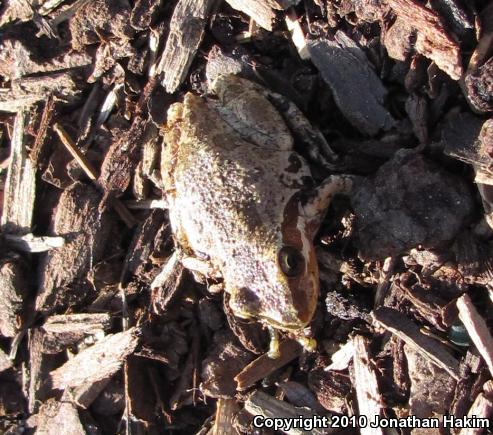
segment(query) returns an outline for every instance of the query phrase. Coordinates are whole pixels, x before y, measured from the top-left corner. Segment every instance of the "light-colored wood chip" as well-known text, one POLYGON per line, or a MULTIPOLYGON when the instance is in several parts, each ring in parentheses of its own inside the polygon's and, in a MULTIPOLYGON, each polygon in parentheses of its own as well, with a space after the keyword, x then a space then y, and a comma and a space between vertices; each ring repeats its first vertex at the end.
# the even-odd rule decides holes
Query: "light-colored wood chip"
POLYGON ((160 61, 155 71, 157 74, 164 73, 162 83, 168 93, 174 93, 180 85, 186 78, 188 71, 203 37, 205 25, 207 21, 211 7, 215 0, 180 0, 174 10, 170 25, 170 30, 166 45, 160 61))
POLYGON ((143 210, 154 209, 163 209, 167 208, 167 202, 163 199, 148 199, 146 200, 129 200, 123 201, 124 205, 129 209, 143 210))
POLYGON ((286 24, 291 36, 292 41, 296 48, 301 59, 306 60, 310 58, 304 34, 300 24, 296 16, 288 14, 285 19, 286 24))
POLYGON ((124 332, 109 335, 94 345, 82 351, 63 365, 50 373, 51 384, 54 389, 64 389, 70 387, 78 387, 84 385, 102 381, 109 378, 121 368, 125 358, 133 352, 138 344, 137 329, 132 328, 124 332))
POLYGON ((415 44, 415 48, 419 53, 435 62, 437 66, 448 74, 453 80, 459 80, 463 71, 460 48, 458 42, 447 33, 438 14, 415 0, 388 0, 388 4, 400 18, 411 24, 417 31, 417 35, 415 44))
POLYGON ((16 337, 19 332, 23 330, 26 318, 26 303, 29 296, 29 283, 26 278, 26 270, 23 263, 19 257, 15 258, 4 258, 0 263, 0 336, 12 338, 16 337))
POLYGON ((231 7, 244 13, 250 17, 258 24, 265 29, 269 31, 273 29, 272 25, 276 15, 270 4, 266 1, 262 0, 227 0, 227 2, 231 7))
POLYGON ((331 364, 327 366, 324 370, 327 371, 334 370, 339 371, 346 370, 349 366, 349 364, 352 359, 354 355, 354 340, 349 340, 348 342, 341 346, 339 350, 338 350, 331 356, 332 362, 331 364))
MULTIPOLYGON (((435 417, 441 421, 446 414, 449 414, 450 407, 454 394, 456 383, 445 370, 436 366, 428 359, 421 355, 420 351, 415 349, 411 346, 405 344, 403 348, 406 361, 407 361, 407 374, 410 383, 409 390, 409 398, 407 410, 409 415, 419 418, 435 417)), ((417 428, 416 435, 425 434, 436 435, 440 434, 438 428, 417 428)))
POLYGON ((305 408, 298 408, 286 402, 279 400, 260 391, 255 391, 245 402, 245 410, 256 417, 258 425, 262 423, 263 419, 275 419, 278 426, 276 429, 290 435, 304 435, 313 434, 317 435, 335 433, 340 429, 330 429, 330 420, 326 417, 316 416, 315 413, 305 408), (306 422, 312 423, 317 419, 317 427, 310 430, 306 427, 300 426, 299 422, 306 419, 306 422))
MULTIPOLYGON (((373 417, 382 415, 382 409, 383 399, 379 391, 377 377, 371 361, 369 350, 369 339, 359 335, 354 337, 353 341, 354 351, 354 380, 353 385, 355 385, 359 411, 359 416, 373 417)), ((383 428, 372 428, 368 426, 360 428, 361 435, 384 435, 383 428)))
POLYGON ((36 431, 36 435, 50 435, 58 433, 61 433, 73 435, 84 435, 88 433, 85 428, 80 419, 77 407, 68 401, 57 402, 53 399, 51 399, 42 405, 38 415, 38 423, 36 431))
POLYGON ((12 362, 6 354, 4 353, 2 349, 0 349, 0 373, 12 367, 12 362))
POLYGON ((493 380, 490 380, 486 382, 485 383, 483 386, 483 390, 487 397, 493 400, 493 380))
POLYGON ((491 399, 487 397, 484 393, 480 393, 476 398, 474 402, 471 406, 468 412, 467 417, 471 422, 475 422, 474 428, 463 428, 459 433, 459 435, 479 435, 485 432, 484 429, 490 427, 491 422, 490 417, 493 416, 493 404, 491 399))
POLYGON ((7 234, 5 238, 9 245, 13 246, 17 249, 24 252, 34 253, 45 252, 52 249, 62 247, 65 243, 65 239, 62 237, 39 236, 35 236, 31 233, 22 236, 11 234, 7 234))
POLYGON ((233 421, 235 414, 239 411, 239 407, 235 399, 225 399, 219 398, 217 401, 215 419, 214 426, 212 431, 212 435, 238 435, 237 431, 233 425, 233 421))
POLYGON ((42 3, 39 8, 38 11, 41 15, 45 15, 49 13, 57 8, 63 3, 67 0, 47 0, 43 2, 42 3))
POLYGON ((493 338, 484 320, 477 311, 468 295, 465 294, 457 300, 457 305, 459 312, 459 317, 476 347, 486 363, 493 377, 493 338))
POLYGON ((19 233, 29 233, 31 229, 32 218, 34 206, 35 194, 35 179, 36 169, 28 157, 25 147, 24 140, 24 131, 27 120, 27 114, 24 110, 20 110, 17 115, 14 122, 11 144, 11 153, 7 176, 5 184, 3 210, 1 221, 1 225, 4 232, 19 233))
POLYGON ((77 99, 81 92, 78 88, 76 82, 69 72, 64 72, 60 73, 51 73, 50 75, 25 77, 10 81, 10 88, 0 88, 0 111, 14 113, 34 104, 39 101, 46 100, 52 96, 59 100, 71 102, 77 99))

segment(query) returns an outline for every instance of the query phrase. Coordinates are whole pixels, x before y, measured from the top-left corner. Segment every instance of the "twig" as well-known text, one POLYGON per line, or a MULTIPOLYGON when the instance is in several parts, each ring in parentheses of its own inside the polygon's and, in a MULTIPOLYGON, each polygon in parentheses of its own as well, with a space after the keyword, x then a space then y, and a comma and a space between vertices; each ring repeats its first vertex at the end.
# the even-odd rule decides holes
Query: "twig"
POLYGON ((13 245, 15 248, 24 252, 34 253, 45 252, 52 249, 57 248, 64 246, 66 240, 62 237, 36 236, 30 233, 23 236, 11 234, 5 234, 5 238, 9 245, 13 245))
POLYGON ((58 135, 60 139, 63 144, 80 166, 86 174, 92 181, 96 181, 98 177, 97 171, 94 167, 86 158, 77 147, 73 141, 68 134, 60 124, 55 123, 53 127, 54 130, 58 135))
POLYGON ((35 140, 30 153, 30 157, 34 164, 37 164, 41 154, 43 145, 45 144, 46 135, 54 113, 55 103, 53 96, 49 96, 44 107, 40 123, 36 136, 35 140))
MULTIPOLYGON (((56 123, 53 127, 54 130, 58 135, 62 143, 81 167, 85 173, 94 183, 99 189, 100 187, 98 181, 97 183, 98 175, 97 171, 81 152, 67 133, 60 124, 56 123)), ((118 198, 111 198, 111 204, 125 224, 130 228, 134 226, 136 222, 133 216, 118 198)))
POLYGON ((396 261, 395 257, 389 257, 385 259, 380 279, 375 295, 375 302, 374 306, 377 307, 382 305, 389 288, 390 280, 392 276, 394 268, 396 261))

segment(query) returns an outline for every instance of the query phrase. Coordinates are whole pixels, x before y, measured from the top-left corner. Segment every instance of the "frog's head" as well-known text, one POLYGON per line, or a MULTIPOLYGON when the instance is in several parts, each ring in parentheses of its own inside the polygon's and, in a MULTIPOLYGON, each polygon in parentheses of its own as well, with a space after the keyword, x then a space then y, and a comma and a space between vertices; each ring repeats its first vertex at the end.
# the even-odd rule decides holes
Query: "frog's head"
POLYGON ((262 238, 259 243, 248 244, 255 247, 254 252, 244 253, 240 261, 234 261, 236 269, 232 271, 236 278, 232 281, 236 284, 232 289, 226 279, 226 289, 230 295, 230 306, 236 316, 243 318, 255 318, 267 325, 276 329, 291 331, 299 331, 308 325, 312 318, 316 308, 319 290, 319 276, 313 241, 314 235, 318 229, 320 220, 305 215, 298 199, 298 195, 294 195, 285 207, 279 234, 275 237, 262 238), (238 281, 239 276, 246 279, 238 281))

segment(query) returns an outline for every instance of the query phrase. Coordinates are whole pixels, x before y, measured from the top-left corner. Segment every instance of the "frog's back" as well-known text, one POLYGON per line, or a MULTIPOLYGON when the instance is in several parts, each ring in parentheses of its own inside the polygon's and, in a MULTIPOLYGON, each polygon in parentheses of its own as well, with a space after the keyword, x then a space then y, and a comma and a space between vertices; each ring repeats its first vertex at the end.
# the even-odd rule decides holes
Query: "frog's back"
POLYGON ((165 138, 167 144, 163 157, 162 172, 170 206, 170 219, 175 233, 185 247, 225 261, 236 253, 239 244, 261 238, 266 244, 279 236, 283 213, 287 202, 301 187, 309 173, 308 167, 296 153, 257 146, 243 139, 223 121, 219 114, 204 99, 188 94, 183 105, 172 109, 165 138), (297 169, 285 171, 291 167, 297 169), (298 163, 293 165, 293 158, 298 163))

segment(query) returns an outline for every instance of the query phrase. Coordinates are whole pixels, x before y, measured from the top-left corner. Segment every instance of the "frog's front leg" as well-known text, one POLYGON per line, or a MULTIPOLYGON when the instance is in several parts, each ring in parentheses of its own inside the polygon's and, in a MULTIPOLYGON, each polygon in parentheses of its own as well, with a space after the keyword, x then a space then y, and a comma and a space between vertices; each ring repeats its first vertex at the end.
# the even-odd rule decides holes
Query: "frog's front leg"
POLYGON ((332 149, 321 132, 316 126, 312 125, 300 109, 291 101, 282 95, 273 92, 268 90, 264 90, 265 95, 273 105, 277 108, 293 135, 297 143, 302 145, 303 149, 307 150, 309 156, 313 161, 321 164, 329 170, 334 170, 336 167, 335 163, 338 159, 337 153, 332 149))
MULTIPOLYGON (((278 330, 271 326, 267 325, 267 328, 269 333, 270 339, 268 355, 270 359, 277 359, 280 355, 280 351, 279 330, 278 330)), ((315 352, 317 345, 316 340, 310 337, 306 336, 303 330, 292 333, 291 338, 293 338, 301 345, 303 349, 309 352, 315 352)))
POLYGON ((305 202, 300 205, 302 213, 310 223, 318 223, 322 220, 331 201, 336 194, 342 194, 349 195, 351 192, 355 181, 357 177, 349 175, 332 175, 327 178, 306 198, 305 202))

